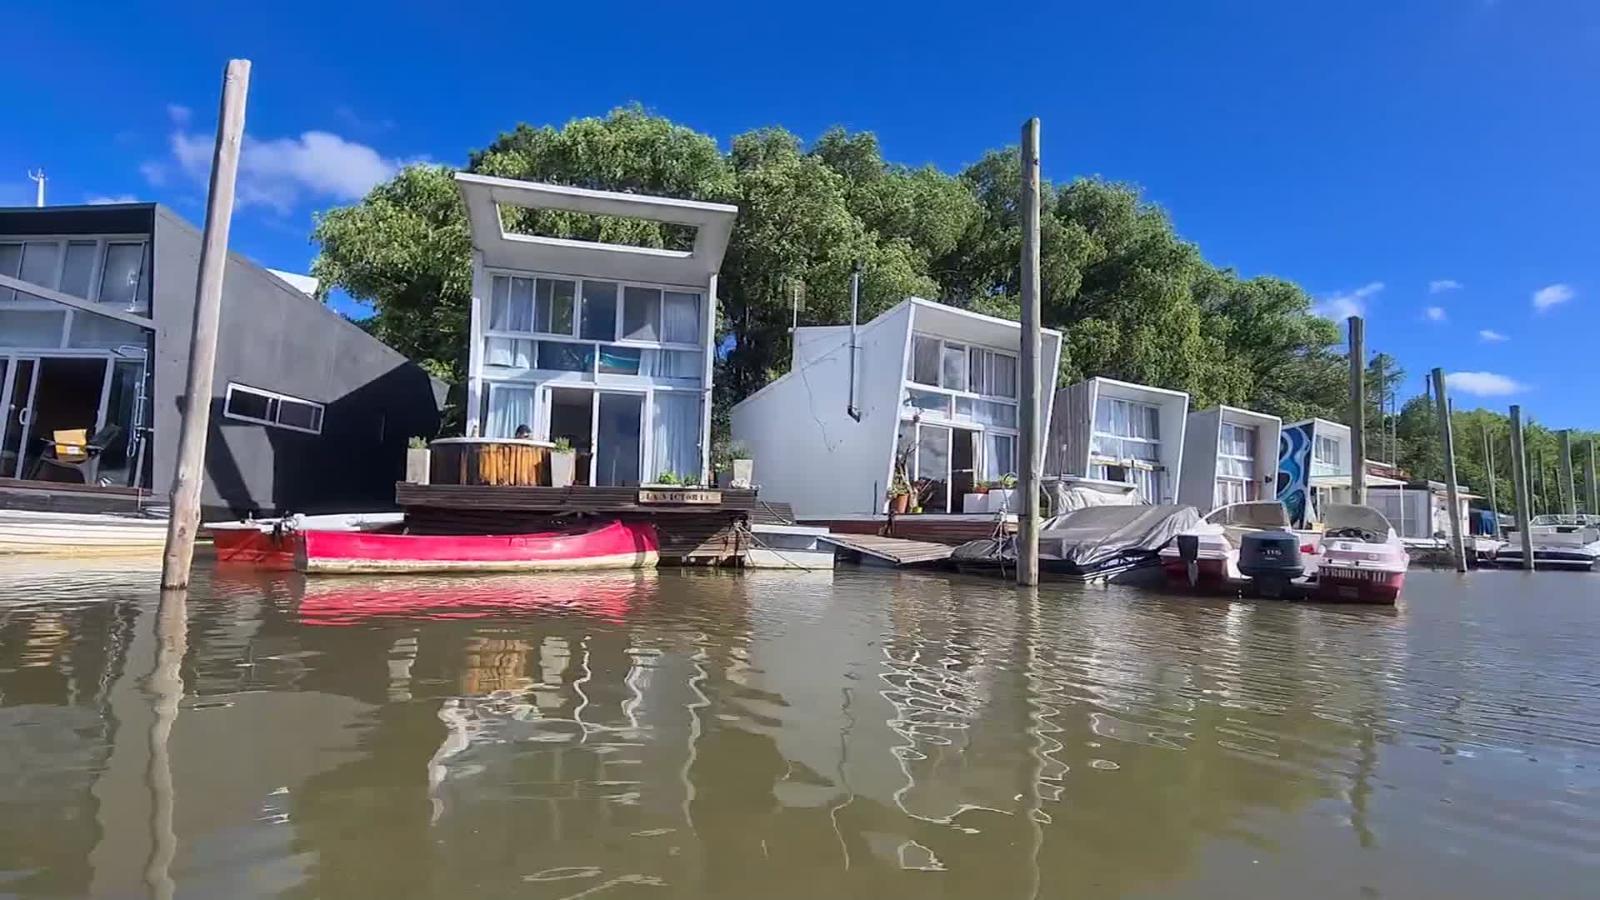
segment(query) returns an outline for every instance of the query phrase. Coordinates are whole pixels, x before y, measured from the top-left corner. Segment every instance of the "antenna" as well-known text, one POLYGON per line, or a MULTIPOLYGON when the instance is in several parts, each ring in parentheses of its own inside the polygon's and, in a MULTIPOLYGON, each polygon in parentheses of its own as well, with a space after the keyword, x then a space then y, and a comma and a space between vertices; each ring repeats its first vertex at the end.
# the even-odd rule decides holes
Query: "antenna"
POLYGON ((46 176, 45 171, 42 167, 28 172, 28 177, 36 183, 36 207, 44 207, 46 194, 46 176))

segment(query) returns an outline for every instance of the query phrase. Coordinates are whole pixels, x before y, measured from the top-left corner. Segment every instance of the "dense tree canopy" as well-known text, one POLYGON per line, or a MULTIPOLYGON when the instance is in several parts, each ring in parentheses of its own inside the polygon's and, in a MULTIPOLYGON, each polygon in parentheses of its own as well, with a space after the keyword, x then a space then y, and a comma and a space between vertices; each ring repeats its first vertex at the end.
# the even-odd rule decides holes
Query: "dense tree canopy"
MULTIPOLYGON (((992 151, 957 175, 886 162, 874 135, 831 129, 809 145, 785 130, 770 127, 737 136, 723 153, 712 138, 633 107, 551 128, 519 125, 468 158, 469 171, 562 184, 736 203, 741 208, 720 277, 720 335, 731 349, 719 362, 716 398, 721 409, 757 389, 789 366, 791 306, 800 297, 802 323, 838 323, 847 317, 851 268, 863 264, 862 314, 867 318, 911 294, 1015 318, 1019 280, 1018 168, 1015 148, 992 151)), ((1083 179, 1043 187, 1041 253, 1044 323, 1065 332, 1064 380, 1097 374, 1189 391, 1197 408, 1228 402, 1294 418, 1316 414, 1338 417, 1346 396, 1338 327, 1311 314, 1308 294, 1292 282, 1270 277, 1245 278, 1207 262, 1195 245, 1179 238, 1168 216, 1129 185, 1083 179)), ((336 287, 374 306, 373 332, 453 382, 462 381, 468 348, 469 244, 464 214, 446 167, 414 165, 355 204, 320 216, 314 236, 322 248, 313 270, 327 288, 336 287)), ((540 213, 513 225, 551 234, 670 245, 675 236, 647 224, 540 213)))

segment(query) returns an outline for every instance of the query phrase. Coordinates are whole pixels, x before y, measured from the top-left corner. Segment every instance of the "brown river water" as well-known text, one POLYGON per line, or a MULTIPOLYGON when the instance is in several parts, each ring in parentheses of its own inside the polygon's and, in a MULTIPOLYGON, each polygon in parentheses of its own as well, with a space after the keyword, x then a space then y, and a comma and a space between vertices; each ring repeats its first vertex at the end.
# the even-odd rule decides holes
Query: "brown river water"
POLYGON ((715 898, 1327 897, 1464 898, 1596 897, 1600 892, 1600 575, 1413 572, 1398 610, 1189 599, 1137 591, 1048 586, 1032 594, 990 580, 865 570, 809 575, 676 572, 469 579, 337 580, 202 572, 184 608, 159 617, 155 574, 133 565, 0 562, 0 896, 715 898))

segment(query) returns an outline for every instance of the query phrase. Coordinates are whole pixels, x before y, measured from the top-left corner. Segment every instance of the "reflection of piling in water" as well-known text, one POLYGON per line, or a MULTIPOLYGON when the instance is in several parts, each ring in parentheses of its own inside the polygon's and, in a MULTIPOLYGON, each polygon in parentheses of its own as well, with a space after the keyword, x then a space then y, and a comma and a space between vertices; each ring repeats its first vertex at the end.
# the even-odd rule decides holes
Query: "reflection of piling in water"
POLYGON ((498 691, 522 691, 533 685, 533 679, 528 676, 528 657, 531 649, 529 643, 523 640, 473 637, 464 651, 461 678, 461 693, 470 696, 481 696, 498 691))
POLYGON ((150 751, 147 781, 151 796, 152 811, 151 822, 152 841, 151 854, 146 870, 146 880, 153 896, 167 898, 173 895, 175 888, 169 869, 176 853, 177 840, 173 825, 175 794, 169 751, 170 732, 177 717, 184 688, 180 668, 187 645, 187 599, 185 590, 169 590, 162 593, 156 621, 157 639, 155 667, 147 683, 155 714, 149 736, 150 751))

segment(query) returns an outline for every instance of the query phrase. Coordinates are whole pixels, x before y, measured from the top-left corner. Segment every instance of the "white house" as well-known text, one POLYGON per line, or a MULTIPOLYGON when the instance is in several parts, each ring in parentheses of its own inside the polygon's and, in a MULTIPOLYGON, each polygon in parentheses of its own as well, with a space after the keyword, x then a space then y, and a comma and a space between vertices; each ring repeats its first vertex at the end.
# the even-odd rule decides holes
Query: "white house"
POLYGON ((1046 446, 1046 474, 1082 477, 1135 484, 1144 503, 1176 503, 1189 398, 1185 392, 1139 385, 1097 376, 1058 391, 1046 446))
POLYGON ((1197 507, 1202 513, 1229 504, 1275 498, 1281 421, 1278 417, 1230 406, 1220 406, 1188 414, 1177 501, 1197 507))
MULTIPOLYGON (((1320 512, 1330 503, 1348 503, 1352 501, 1353 448, 1352 431, 1347 425, 1320 418, 1313 418, 1283 426, 1279 449, 1277 498, 1285 504, 1292 522, 1304 528, 1320 520, 1320 512)), ((1396 485, 1403 483, 1398 480, 1373 473, 1374 464, 1368 461, 1366 481, 1369 487, 1396 485)))
MULTIPOLYGON (((884 513, 899 446, 909 448, 908 476, 925 484, 924 513, 961 513, 962 495, 978 481, 995 480, 1018 471, 1019 323, 910 297, 857 328, 853 343, 851 325, 797 327, 790 371, 731 408, 732 437, 750 447, 764 494, 789 502, 801 519, 884 513)), ((1044 329, 1038 366, 1042 383, 1053 387, 1061 346, 1060 332, 1044 329)), ((1052 390, 1041 394, 1041 422, 1050 415, 1052 390)))
POLYGON ((536 439, 567 439, 578 453, 577 483, 597 485, 628 485, 654 480, 669 472, 694 481, 708 477, 716 278, 737 211, 735 206, 583 189, 460 173, 455 178, 466 204, 474 247, 467 419, 467 433, 509 438, 525 426, 536 439), (517 207, 665 223, 681 246, 665 249, 541 236, 506 230, 506 222, 517 207))

